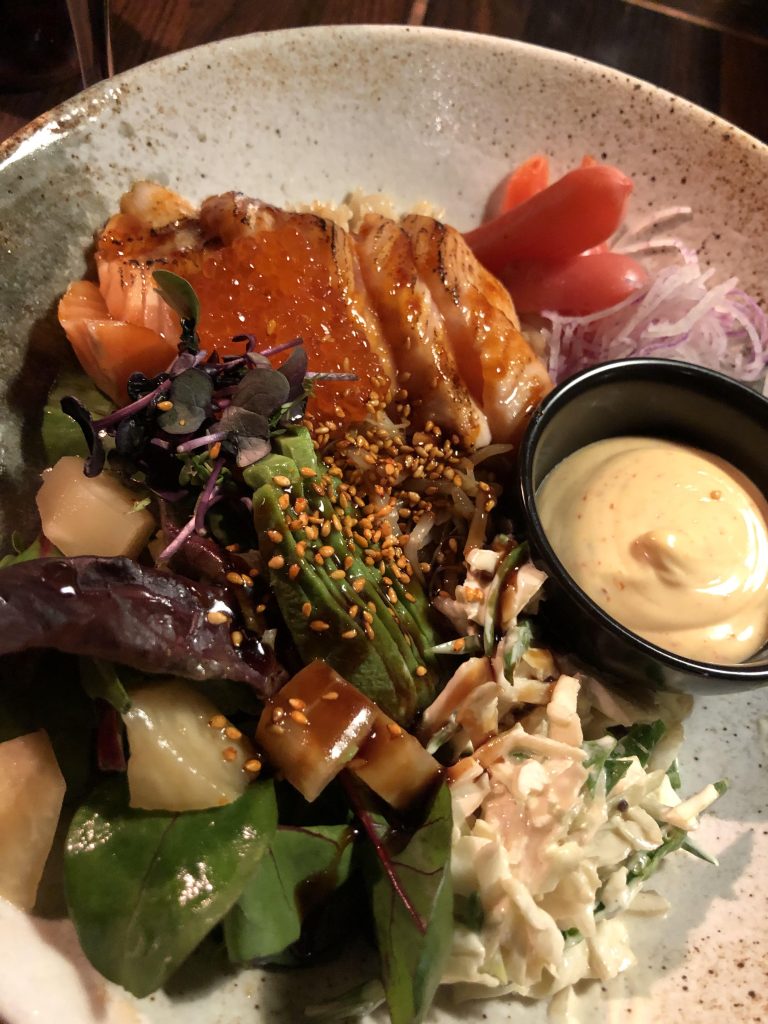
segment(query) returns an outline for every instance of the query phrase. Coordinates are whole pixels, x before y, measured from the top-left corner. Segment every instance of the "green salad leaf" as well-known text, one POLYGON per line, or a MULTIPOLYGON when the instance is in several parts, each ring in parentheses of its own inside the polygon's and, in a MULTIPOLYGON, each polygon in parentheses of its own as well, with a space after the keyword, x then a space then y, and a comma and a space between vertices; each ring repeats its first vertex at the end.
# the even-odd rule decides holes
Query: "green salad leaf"
POLYGON ((119 675, 116 667, 113 663, 97 658, 83 656, 79 658, 80 674, 81 682, 87 695, 93 699, 103 699, 122 715, 131 709, 131 700, 119 675))
POLYGON ((450 792, 443 784, 428 805, 421 823, 411 832, 392 831, 384 840, 395 871, 412 907, 427 925, 424 934, 419 930, 412 915, 394 889, 380 861, 370 854, 369 883, 375 930, 388 1006, 392 1024, 420 1024, 428 1011, 440 980, 450 948, 453 929, 453 897, 450 870, 452 819, 450 792))
POLYGON ((141 998, 158 989, 236 902, 275 834, 277 812, 273 784, 264 780, 254 784, 234 803, 209 810, 179 813, 131 810, 124 779, 113 779, 100 786, 74 816, 67 838, 65 857, 65 885, 70 914, 88 959, 103 975, 141 998))
POLYGON ((305 917, 348 879, 352 865, 353 829, 346 825, 306 827, 279 827, 270 844, 247 883, 240 898, 225 920, 224 929, 228 953, 233 962, 274 959, 299 939, 305 917))
POLYGON ((75 396, 90 412, 95 420, 107 415, 115 406, 96 386, 84 372, 72 370, 64 373, 58 378, 43 410, 42 437, 48 464, 53 466, 61 457, 72 455, 88 458, 89 450, 81 428, 75 420, 61 410, 60 400, 66 396, 75 396))

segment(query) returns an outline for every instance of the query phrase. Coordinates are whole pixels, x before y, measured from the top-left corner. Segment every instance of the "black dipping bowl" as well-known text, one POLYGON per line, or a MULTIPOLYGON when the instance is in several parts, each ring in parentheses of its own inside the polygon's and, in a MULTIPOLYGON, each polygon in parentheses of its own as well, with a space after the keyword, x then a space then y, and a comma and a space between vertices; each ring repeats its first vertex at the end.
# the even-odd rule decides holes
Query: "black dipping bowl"
POLYGON ((533 561, 549 575, 539 617, 546 632, 546 641, 555 649, 570 655, 577 666, 625 689, 669 689, 711 694, 753 688, 768 684, 768 651, 765 647, 744 663, 721 665, 695 661, 661 649, 628 630, 591 600, 568 574, 547 540, 536 507, 535 492, 549 471, 570 454, 589 443, 615 436, 644 435, 682 442, 719 455, 741 470, 764 494, 768 495, 768 401, 756 392, 720 374, 677 361, 649 359, 631 359, 598 365, 563 382, 540 404, 527 429, 519 454, 519 495, 533 561))

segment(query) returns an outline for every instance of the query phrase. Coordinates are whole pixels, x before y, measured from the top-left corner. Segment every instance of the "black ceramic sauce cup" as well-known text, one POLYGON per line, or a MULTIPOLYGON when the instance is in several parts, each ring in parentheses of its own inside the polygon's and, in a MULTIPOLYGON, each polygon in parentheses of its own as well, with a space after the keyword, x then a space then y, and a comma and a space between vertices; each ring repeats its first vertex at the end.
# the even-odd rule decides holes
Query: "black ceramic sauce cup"
POLYGON ((571 656, 577 665, 615 685, 631 689, 671 689, 702 693, 720 693, 768 685, 768 652, 765 648, 743 663, 718 665, 695 661, 661 649, 628 630, 599 607, 570 577, 549 543, 536 508, 536 491, 550 470, 569 455, 587 444, 614 436, 653 436, 684 443, 717 454, 741 470, 763 493, 768 496, 768 400, 756 392, 720 374, 678 361, 651 359, 629 359, 596 366, 563 382, 544 400, 532 417, 519 451, 519 498, 533 560, 549 575, 540 614, 550 645, 571 656))

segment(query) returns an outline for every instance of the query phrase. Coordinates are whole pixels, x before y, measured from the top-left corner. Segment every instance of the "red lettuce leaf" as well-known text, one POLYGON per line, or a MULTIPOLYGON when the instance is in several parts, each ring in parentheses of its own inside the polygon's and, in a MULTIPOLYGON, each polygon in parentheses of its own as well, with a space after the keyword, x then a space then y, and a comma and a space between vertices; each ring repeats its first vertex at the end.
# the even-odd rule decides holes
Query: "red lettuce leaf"
POLYGON ((236 650, 229 637, 233 626, 242 629, 238 610, 224 587, 198 582, 142 566, 127 558, 104 558, 85 556, 72 558, 46 558, 22 562, 0 570, 0 656, 36 648, 54 648, 67 653, 102 658, 150 673, 170 673, 194 680, 227 679, 248 684, 263 696, 271 695, 285 679, 270 649, 263 647, 256 637, 244 631, 244 642, 236 650), (232 623, 212 624, 207 618, 210 611, 227 613, 232 623))

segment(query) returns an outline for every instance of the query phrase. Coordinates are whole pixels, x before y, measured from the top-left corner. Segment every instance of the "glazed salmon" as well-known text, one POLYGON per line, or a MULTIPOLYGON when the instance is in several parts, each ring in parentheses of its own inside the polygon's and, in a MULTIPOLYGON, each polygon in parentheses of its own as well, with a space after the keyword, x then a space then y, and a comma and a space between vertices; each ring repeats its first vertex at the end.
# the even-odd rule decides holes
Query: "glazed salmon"
POLYGON ((504 287, 478 263, 458 232, 429 217, 410 215, 398 222, 370 213, 356 235, 315 214, 286 211, 234 192, 208 198, 198 211, 172 190, 150 182, 139 182, 121 199, 120 212, 111 218, 98 238, 96 256, 100 288, 82 281, 72 286, 60 306, 60 319, 84 367, 111 396, 122 395, 129 372, 151 366, 161 370, 170 360, 179 335, 179 319, 157 294, 152 273, 162 267, 187 279, 198 295, 202 309, 198 330, 204 348, 226 354, 242 352, 237 335, 254 334, 259 348, 273 348, 302 337, 312 371, 355 373, 356 381, 324 381, 317 386, 310 408, 317 417, 353 422, 369 415, 371 407, 387 408, 399 390, 406 390, 417 427, 432 419, 472 448, 517 438, 532 407, 550 386, 547 374, 521 334, 512 302, 504 287))
POLYGON ((458 367, 470 393, 486 413, 493 441, 512 442, 518 438, 532 410, 552 386, 545 368, 519 330, 519 323, 511 298, 501 283, 481 266, 458 231, 429 217, 409 215, 401 219, 402 227, 411 242, 415 263, 445 321, 458 367))
POLYGON ((379 215, 368 213, 357 236, 358 251, 366 285, 394 357, 398 383, 409 394, 414 425, 422 428, 430 419, 460 437, 471 447, 479 447, 491 441, 487 419, 459 373, 444 319, 417 270, 409 237, 395 221, 379 215))
POLYGON ((140 371, 151 377, 166 369, 175 356, 177 349, 176 343, 166 341, 156 332, 146 327, 111 318, 99 288, 89 281, 76 281, 71 284, 58 304, 58 318, 82 366, 99 388, 120 405, 127 400, 126 382, 131 373, 140 371))

